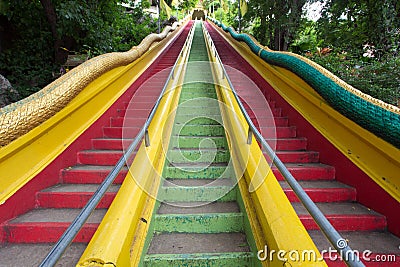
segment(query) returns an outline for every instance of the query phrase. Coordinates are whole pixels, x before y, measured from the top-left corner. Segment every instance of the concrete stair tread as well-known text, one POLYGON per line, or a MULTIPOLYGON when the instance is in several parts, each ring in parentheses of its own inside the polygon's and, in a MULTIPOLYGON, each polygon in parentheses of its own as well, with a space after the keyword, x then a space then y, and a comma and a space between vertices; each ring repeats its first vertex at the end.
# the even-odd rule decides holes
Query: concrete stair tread
MULTIPOLYGON (((73 221, 82 209, 34 209, 10 221, 9 220, 9 224, 24 223, 43 223, 54 222, 63 223, 67 222, 69 223, 73 221)), ((87 223, 100 223, 105 214, 107 210, 105 209, 97 209, 93 211, 93 212, 89 218, 88 217, 87 223)))
POLYGON ((202 187, 223 186, 233 186, 233 182, 232 179, 227 178, 209 179, 179 179, 167 178, 163 185, 165 187, 202 187))
MULTIPOLYGON (((55 192, 59 193, 63 193, 80 192, 87 192, 91 193, 95 192, 98 188, 100 184, 59 184, 45 189, 40 192, 55 193, 55 192)), ((116 192, 119 190, 120 186, 114 184, 109 187, 108 192, 116 192)))
POLYGON ((228 162, 170 162, 169 166, 173 167, 182 168, 199 168, 218 167, 228 167, 228 162))
MULTIPOLYGON (((327 188, 325 189, 334 188, 352 188, 352 187, 336 181, 298 181, 299 184, 304 188, 313 188, 311 189, 320 188, 327 188)), ((290 187, 289 184, 285 181, 279 181, 280 184, 282 188, 287 189, 291 188, 290 187)))
POLYGON ((160 234, 155 234, 148 250, 148 254, 177 254, 206 253, 240 252, 250 252, 245 234, 241 233, 221 233, 217 234, 177 233, 162 233, 160 234))
POLYGON ((83 150, 79 152, 80 154, 85 153, 102 154, 118 153, 122 153, 124 151, 115 149, 105 150, 94 149, 90 149, 88 150, 83 150))
POLYGON ((157 214, 192 214, 215 213, 239 213, 240 211, 237 202, 231 201, 229 202, 210 202, 212 203, 206 202, 174 202, 162 203, 159 208, 157 214))
MULTIPOLYGON (((370 231, 366 232, 346 231, 342 231, 338 233, 347 241, 349 245, 353 250, 357 250, 361 253, 366 250, 370 250, 374 253, 389 253, 393 254, 400 255, 400 238, 395 236, 387 231, 370 231)), ((319 250, 328 250, 330 246, 333 250, 333 246, 329 242, 321 231, 317 230, 308 231, 308 232, 319 250)))
MULTIPOLYGON (((22 244, 8 243, 0 246, 0 252, 1 266, 38 266, 41 262, 51 250, 54 244, 50 243, 26 244, 22 244)), ((87 245, 80 243, 72 243, 66 250, 66 251, 57 263, 57 266, 75 266, 83 253, 87 245)))
MULTIPOLYGON (((356 203, 316 203, 316 204, 321 211, 326 215, 362 215, 383 216, 378 213, 372 210, 371 210, 360 204, 355 202, 356 203)), ((308 215, 308 211, 305 208, 301 203, 292 203, 292 205, 297 213, 297 214, 302 215, 308 215)))
MULTIPOLYGON (((285 166, 292 174, 297 180, 331 180, 335 179, 335 168, 329 165, 318 163, 286 163, 285 166)), ((284 180, 278 169, 274 166, 270 167, 276 176, 277 176, 278 180, 284 180)))
MULTIPOLYGON (((63 171, 87 171, 89 172, 94 171, 108 171, 108 172, 112 170, 114 166, 102 165, 76 165, 63 169, 63 171)), ((123 167, 122 171, 123 170, 127 171, 128 169, 127 167, 123 167)))

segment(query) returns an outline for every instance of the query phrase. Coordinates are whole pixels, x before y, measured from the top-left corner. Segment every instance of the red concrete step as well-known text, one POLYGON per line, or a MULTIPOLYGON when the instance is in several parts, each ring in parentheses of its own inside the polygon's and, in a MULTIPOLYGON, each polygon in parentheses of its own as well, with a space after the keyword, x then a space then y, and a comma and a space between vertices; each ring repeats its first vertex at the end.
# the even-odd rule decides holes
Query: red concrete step
POLYGON ((298 137, 296 138, 286 138, 270 139, 266 139, 267 142, 273 146, 275 145, 277 151, 297 151, 306 150, 307 146, 307 139, 305 138, 298 137))
POLYGON ((278 127, 287 127, 288 125, 288 118, 286 117, 273 117, 275 118, 269 117, 260 117, 262 118, 256 117, 258 118, 251 118, 252 122, 255 124, 256 128, 257 126, 262 127, 269 127, 273 126, 278 127))
POLYGON ((136 137, 142 128, 143 127, 131 127, 124 125, 126 126, 120 127, 115 127, 117 126, 109 127, 103 127, 103 131, 104 137, 111 138, 120 138, 118 139, 125 138, 132 138, 132 139, 136 137))
MULTIPOLYGON (((271 115, 270 111, 267 111, 267 107, 264 106, 264 108, 260 108, 246 109, 246 111, 251 118, 258 117, 266 116, 267 115, 271 115)), ((278 117, 282 117, 282 109, 280 108, 274 108, 270 107, 271 111, 273 116, 278 117)))
MULTIPOLYGON (((308 163, 306 164, 284 164, 291 173, 298 181, 303 180, 303 181, 310 180, 335 180, 335 168, 331 166, 318 163, 308 163)), ((285 180, 280 173, 273 165, 272 170, 279 181, 285 180)))
MULTIPOLYGON (((305 191, 314 202, 347 202, 356 200, 356 189, 335 181, 299 181, 299 183, 305 191)), ((287 183, 283 181, 280 182, 280 183, 290 202, 299 202, 299 200, 293 191, 287 183)))
MULTIPOLYGON (((60 181, 64 183, 81 184, 100 184, 107 176, 110 172, 114 166, 102 166, 82 165, 78 165, 68 168, 60 170, 60 181)), ((126 175, 128 171, 127 167, 124 167, 113 182, 117 184, 121 184, 126 175)))
MULTIPOLYGON (((38 207, 43 208, 83 208, 98 188, 100 184, 59 184, 36 193, 36 199, 38 207)), ((119 185, 111 185, 107 193, 104 195, 97 208, 108 208, 115 197, 117 192, 119 189, 119 185)))
POLYGON ((111 127, 124 127, 122 126, 128 127, 126 126, 133 127, 137 127, 142 128, 145 123, 147 119, 147 117, 137 118, 132 118, 126 117, 128 118, 120 117, 114 117, 116 118, 111 118, 111 127))
POLYGON ((319 161, 319 152, 313 151, 276 151, 276 154, 283 163, 318 163, 319 161))
POLYGON ((133 139, 129 139, 111 138, 99 138, 95 139, 92 139, 92 148, 96 150, 121 150, 125 149, 132 143, 133 139))
MULTIPOLYGON (((7 222, 0 227, 1 236, 3 235, 4 242, 13 243, 45 243, 56 242, 79 213, 81 209, 34 209, 12 220, 7 222)), ((89 242, 91 238, 96 230, 106 211, 105 209, 95 209, 87 221, 74 240, 74 242, 89 242)))
POLYGON ((264 138, 292 138, 296 137, 296 127, 294 126, 290 126, 288 127, 259 127, 259 129, 258 129, 264 138))
MULTIPOLYGON (((319 208, 324 214, 326 217, 338 231, 378 231, 385 230, 387 226, 386 217, 375 212, 357 203, 346 203, 336 202, 334 203, 316 203, 319 208)), ((302 204, 296 202, 292 202, 292 206, 293 206, 300 219, 307 230, 318 230, 319 228, 302 204)))
POLYGON ((89 165, 102 165, 102 166, 106 165, 110 166, 111 165, 115 165, 120 158, 122 157, 123 153, 123 151, 119 150, 84 150, 77 153, 78 160, 78 164, 89 165))

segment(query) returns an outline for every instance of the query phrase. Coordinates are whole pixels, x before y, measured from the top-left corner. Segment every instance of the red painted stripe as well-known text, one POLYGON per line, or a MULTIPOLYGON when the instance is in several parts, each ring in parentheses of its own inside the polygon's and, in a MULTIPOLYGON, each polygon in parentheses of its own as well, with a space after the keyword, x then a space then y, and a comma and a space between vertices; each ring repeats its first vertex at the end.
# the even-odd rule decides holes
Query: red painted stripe
MULTIPOLYGON (((361 215, 357 214, 353 215, 349 214, 349 215, 338 214, 334 215, 330 214, 325 214, 326 217, 337 231, 363 231, 382 230, 386 230, 386 218, 381 215, 361 215)), ((307 230, 319 230, 318 226, 310 215, 298 215, 301 221, 307 230)))
MULTIPOLYGON (((109 173, 111 169, 84 170, 68 169, 68 168, 60 171, 61 181, 62 183, 87 184, 100 184, 106 178, 109 173)), ((127 173, 127 170, 122 170, 115 179, 114 184, 121 184, 127 173)))
MULTIPOLYGON (((58 240, 68 227, 71 224, 67 222, 37 222, 33 223, 16 223, 8 224, 5 226, 7 234, 6 241, 10 243, 52 243, 58 241, 58 240)), ((73 241, 74 242, 79 242, 88 243, 97 229, 99 224, 95 223, 86 223, 79 232, 73 241)))
POLYGON ((130 118, 118 117, 114 117, 116 118, 111 118, 111 127, 121 127, 125 126, 134 127, 143 127, 143 126, 147 119, 147 117, 139 118, 130 118))
MULTIPOLYGON (((277 151, 276 153, 280 160, 284 163, 315 163, 319 162, 319 153, 314 151, 294 151, 296 152, 290 151, 277 151)), ((265 157, 268 157, 267 154, 264 153, 265 157)))
POLYGON ((89 151, 82 151, 78 152, 78 162, 79 164, 90 165, 97 165, 106 166, 115 165, 121 157, 122 157, 123 153, 122 151, 109 151, 105 150, 101 151, 100 150, 94 151, 96 150, 91 150, 89 151))
MULTIPOLYGON (((308 167, 307 168, 307 164, 299 164, 297 167, 293 166, 288 166, 288 169, 291 173, 296 179, 297 180, 334 180, 335 178, 335 168, 325 165, 321 165, 319 166, 315 165, 308 167)), ((283 181, 284 179, 283 177, 280 173, 276 168, 277 167, 272 167, 274 174, 279 181, 283 181)))
POLYGON ((132 138, 132 139, 136 137, 140 131, 141 129, 141 127, 129 127, 129 125, 124 125, 124 127, 104 127, 103 129, 104 135, 104 137, 113 138, 132 138))

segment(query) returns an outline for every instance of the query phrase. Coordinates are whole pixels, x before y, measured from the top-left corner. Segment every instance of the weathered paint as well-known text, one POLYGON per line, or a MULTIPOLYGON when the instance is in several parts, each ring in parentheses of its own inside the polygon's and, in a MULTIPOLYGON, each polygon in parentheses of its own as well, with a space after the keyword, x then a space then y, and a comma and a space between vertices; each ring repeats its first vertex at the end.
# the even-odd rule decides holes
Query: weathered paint
POLYGON ((209 214, 159 214, 155 216, 156 224, 155 231, 159 232, 202 233, 218 233, 235 232, 239 232, 243 231, 243 213, 211 213, 209 214))
POLYGON ((200 201, 207 202, 212 202, 217 200, 222 201, 232 201, 236 200, 236 189, 231 186, 208 186, 190 187, 180 186, 174 187, 161 187, 159 197, 165 201, 170 202, 181 202, 179 201, 192 202, 200 201))
MULTIPOLYGON (((163 172, 163 176, 166 180, 160 187, 158 198, 170 203, 177 202, 191 202, 236 201, 238 193, 230 160, 230 155, 218 103, 217 101, 206 101, 217 96, 213 85, 201 83, 191 83, 182 87, 181 97, 179 101, 183 105, 178 107, 176 114, 174 127, 167 156, 167 160, 163 172), (194 180, 211 180, 207 186, 181 186, 173 185, 174 180, 182 181, 182 179, 192 179, 194 184, 204 184, 194 180), (212 180, 226 178, 213 185, 212 180)), ((154 214, 154 231, 164 233, 183 233, 187 234, 194 233, 232 233, 244 231, 244 222, 246 215, 240 212, 222 212, 220 213, 184 214, 154 214)), ((143 266, 254 266, 254 253, 240 252, 189 254, 180 254, 178 247, 175 254, 147 254, 142 262, 143 266)), ((195 69, 189 65, 184 80, 189 82, 193 79, 202 78, 207 75, 211 76, 211 71, 207 65, 207 69, 195 69)), ((203 60, 208 57, 203 43, 202 53, 197 53, 199 48, 192 48, 196 55, 191 54, 188 60, 203 60)), ((245 234, 252 235, 251 231, 245 234)), ((247 241, 244 246, 248 246, 247 241)))
POLYGON ((176 266, 188 266, 195 267, 199 266, 204 267, 209 267, 213 266, 226 267, 238 266, 243 267, 249 267, 253 266, 253 261, 254 255, 250 252, 233 252, 231 253, 221 253, 187 254, 158 254, 148 255, 145 260, 145 266, 159 267, 176 266))

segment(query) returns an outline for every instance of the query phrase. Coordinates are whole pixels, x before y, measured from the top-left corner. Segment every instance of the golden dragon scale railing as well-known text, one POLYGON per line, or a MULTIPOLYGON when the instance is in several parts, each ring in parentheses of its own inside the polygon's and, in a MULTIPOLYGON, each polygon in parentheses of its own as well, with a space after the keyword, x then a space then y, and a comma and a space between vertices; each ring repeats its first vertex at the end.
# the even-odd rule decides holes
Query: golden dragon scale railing
POLYGON ((178 27, 179 23, 175 23, 171 26, 167 26, 160 34, 151 34, 144 38, 139 45, 125 52, 116 52, 104 54, 91 59, 78 66, 37 92, 22 100, 0 109, 0 146, 5 146, 21 136, 22 136, 44 122, 62 109, 90 83, 103 74, 117 67, 128 65, 140 57, 151 48, 152 44, 165 38, 169 32, 173 31, 178 27))

